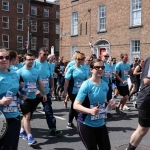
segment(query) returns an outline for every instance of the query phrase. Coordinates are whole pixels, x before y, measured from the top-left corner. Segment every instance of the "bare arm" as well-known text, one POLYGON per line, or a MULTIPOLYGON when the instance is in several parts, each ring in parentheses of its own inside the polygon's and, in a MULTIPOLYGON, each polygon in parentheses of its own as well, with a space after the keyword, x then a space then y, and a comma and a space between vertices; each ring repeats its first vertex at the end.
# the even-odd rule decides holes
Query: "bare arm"
POLYGON ((44 86, 42 82, 42 80, 38 80, 38 83, 41 91, 43 95, 46 95, 46 92, 44 86))
POLYGON ((141 69, 139 68, 141 67, 137 66, 134 71, 133 74, 135 75, 139 75, 143 72, 137 72, 141 69))
POLYGON ((150 85, 150 79, 148 78, 144 78, 143 81, 145 85, 150 85))

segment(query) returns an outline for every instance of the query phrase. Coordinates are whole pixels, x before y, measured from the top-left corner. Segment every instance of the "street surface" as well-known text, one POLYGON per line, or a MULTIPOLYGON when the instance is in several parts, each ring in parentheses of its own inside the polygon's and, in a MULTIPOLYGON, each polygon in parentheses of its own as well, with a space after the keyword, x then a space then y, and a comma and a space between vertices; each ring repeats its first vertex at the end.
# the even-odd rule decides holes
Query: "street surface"
MULTIPOLYGON (((32 147, 28 146, 27 141, 20 139, 19 144, 19 150, 85 150, 85 148, 82 143, 79 136, 78 135, 76 129, 67 129, 66 127, 67 123, 70 104, 70 102, 68 102, 68 109, 64 108, 63 103, 62 101, 54 100, 53 98, 53 105, 54 115, 56 116, 57 124, 57 129, 62 130, 63 132, 63 136, 59 137, 54 137, 49 134, 49 132, 46 121, 44 113, 41 109, 42 108, 38 107, 36 112, 34 113, 33 118, 31 122, 32 130, 33 137, 37 140, 37 144, 33 146, 32 147)), ((132 102, 128 102, 128 106, 132 109, 130 111, 126 111, 126 116, 125 114, 121 115, 116 115, 114 110, 111 112, 114 113, 114 119, 106 119, 106 123, 109 133, 110 140, 111 144, 111 150, 114 150, 114 147, 122 145, 127 144, 129 143, 130 137, 134 130, 136 129, 138 120, 137 110, 133 107, 132 102)), ((150 131, 144 138, 141 143, 142 144, 148 146, 150 146, 150 131)), ((76 122, 74 119, 74 123, 76 126, 76 122)))

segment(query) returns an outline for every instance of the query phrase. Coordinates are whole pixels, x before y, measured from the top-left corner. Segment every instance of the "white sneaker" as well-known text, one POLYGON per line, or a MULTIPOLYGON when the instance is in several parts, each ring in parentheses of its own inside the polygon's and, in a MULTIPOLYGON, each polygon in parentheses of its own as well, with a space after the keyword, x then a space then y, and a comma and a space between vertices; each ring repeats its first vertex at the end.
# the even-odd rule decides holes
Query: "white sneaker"
POLYGON ((130 110, 130 109, 126 104, 123 108, 124 112, 126 110, 130 110))
POLYGON ((132 99, 132 100, 136 100, 136 96, 134 95, 132 99))
POLYGON ((133 103, 134 108, 137 108, 137 104, 135 100, 133 103))

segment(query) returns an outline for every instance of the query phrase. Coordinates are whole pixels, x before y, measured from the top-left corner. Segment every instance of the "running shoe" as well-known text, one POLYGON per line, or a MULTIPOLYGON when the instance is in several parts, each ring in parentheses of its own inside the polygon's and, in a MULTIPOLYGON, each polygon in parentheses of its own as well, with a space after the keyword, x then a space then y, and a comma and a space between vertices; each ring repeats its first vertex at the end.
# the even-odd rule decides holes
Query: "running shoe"
POLYGON ((21 131, 19 137, 25 140, 29 140, 28 139, 27 135, 25 131, 22 132, 21 131))
POLYGON ((118 110, 120 111, 120 114, 125 114, 125 111, 124 113, 123 109, 118 110))
POLYGON ((61 136, 63 132, 60 130, 56 130, 55 128, 51 128, 53 129, 50 129, 50 135, 55 136, 61 136))
POLYGON ((116 113, 119 114, 120 114, 119 106, 118 108, 116 105, 116 113))
POLYGON ((63 101, 65 109, 66 107, 67 109, 67 102, 63 101))
POLYGON ((33 145, 37 143, 37 142, 31 135, 28 139, 28 145, 33 145))
POLYGON ((123 108, 124 112, 126 110, 130 110, 130 109, 126 104, 123 108))
POLYGON ((76 128, 74 124, 72 123, 68 123, 66 127, 69 129, 72 129, 76 128))
POLYGON ((112 114, 108 113, 107 114, 107 118, 110 119, 114 119, 112 114))
POLYGON ((137 108, 137 104, 135 100, 133 103, 134 108, 137 108))

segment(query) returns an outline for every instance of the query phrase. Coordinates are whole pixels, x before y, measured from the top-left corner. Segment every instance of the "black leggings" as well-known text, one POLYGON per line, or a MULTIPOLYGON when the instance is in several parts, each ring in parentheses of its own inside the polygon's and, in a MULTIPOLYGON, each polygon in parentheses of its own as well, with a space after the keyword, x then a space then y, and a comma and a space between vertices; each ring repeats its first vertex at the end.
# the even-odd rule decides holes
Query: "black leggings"
POLYGON ((140 78, 139 80, 135 80, 135 84, 134 82, 135 86, 134 92, 133 90, 129 96, 129 102, 131 97, 131 96, 139 91, 140 83, 140 78))
POLYGON ((111 150, 111 149, 108 133, 106 126, 106 125, 99 127, 91 127, 86 125, 79 122, 77 122, 77 127, 79 135, 83 143, 87 150, 97 150, 97 146, 99 149, 100 150, 111 150))
POLYGON ((0 150, 17 150, 19 140, 19 136, 21 124, 20 116, 19 116, 15 118, 11 118, 7 119, 7 129, 6 133, 2 139, 0 139, 0 150))
POLYGON ((73 107, 74 102, 77 95, 78 94, 69 94, 69 97, 72 103, 71 102, 71 107, 69 113, 68 123, 72 123, 72 122, 75 116, 76 120, 77 120, 78 113, 77 112, 73 107))

